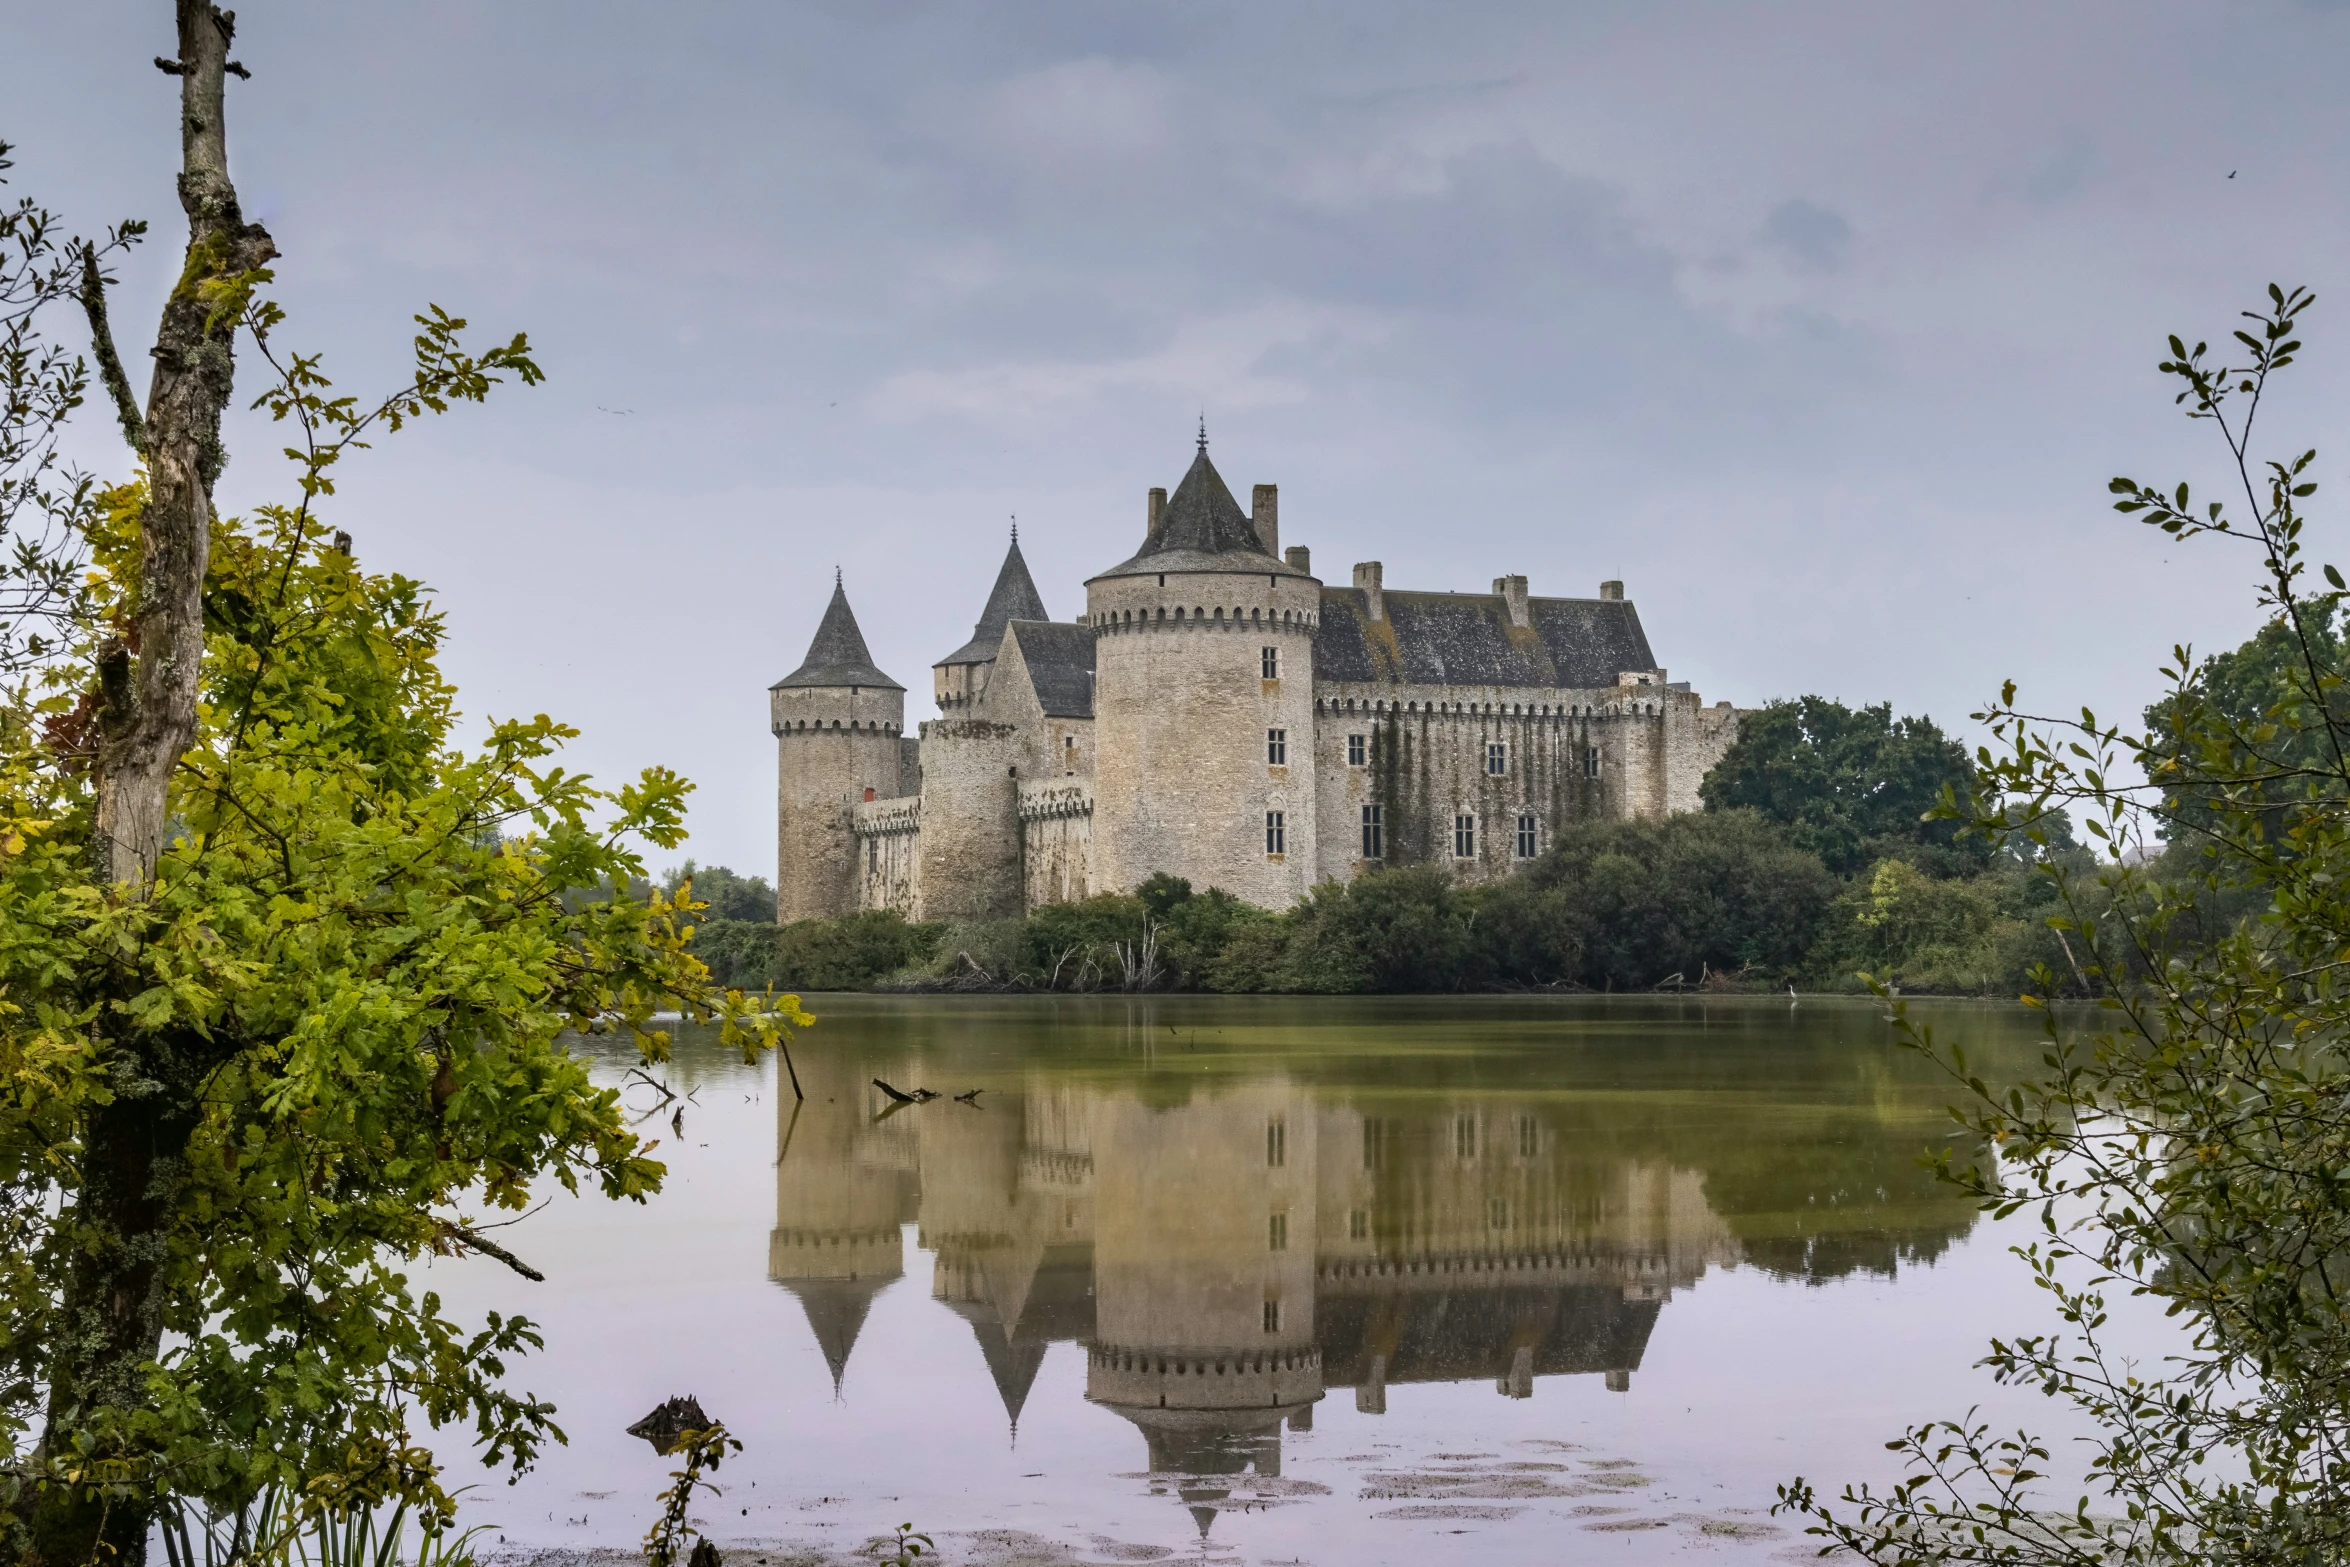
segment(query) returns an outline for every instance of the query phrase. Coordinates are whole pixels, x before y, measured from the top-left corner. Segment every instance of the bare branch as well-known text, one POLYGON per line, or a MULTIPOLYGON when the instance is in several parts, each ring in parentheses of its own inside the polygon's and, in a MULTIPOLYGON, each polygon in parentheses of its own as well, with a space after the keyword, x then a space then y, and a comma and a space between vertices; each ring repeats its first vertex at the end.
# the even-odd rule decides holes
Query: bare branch
POLYGON ((545 1282, 545 1275, 519 1259, 506 1249, 464 1225, 446 1225, 450 1238, 460 1245, 501 1262, 517 1273, 534 1282, 545 1282))
POLYGON ((104 290, 106 284, 100 272, 95 245, 81 244, 81 283, 78 295, 89 323, 102 381, 113 401, 126 441, 135 455, 144 458, 146 451, 145 421, 118 354, 109 322, 104 290))

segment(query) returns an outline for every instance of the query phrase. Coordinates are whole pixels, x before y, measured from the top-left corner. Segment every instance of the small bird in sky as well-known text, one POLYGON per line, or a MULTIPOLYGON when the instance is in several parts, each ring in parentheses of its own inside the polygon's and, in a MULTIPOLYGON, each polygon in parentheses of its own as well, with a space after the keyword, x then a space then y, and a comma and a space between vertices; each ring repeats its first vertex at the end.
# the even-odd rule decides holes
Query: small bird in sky
POLYGON ((2232 180, 2237 177, 2237 171, 2232 170, 2228 176, 2228 179, 2232 180))
POLYGON ((597 405, 597 411, 623 416, 632 414, 635 410, 613 409, 597 405))

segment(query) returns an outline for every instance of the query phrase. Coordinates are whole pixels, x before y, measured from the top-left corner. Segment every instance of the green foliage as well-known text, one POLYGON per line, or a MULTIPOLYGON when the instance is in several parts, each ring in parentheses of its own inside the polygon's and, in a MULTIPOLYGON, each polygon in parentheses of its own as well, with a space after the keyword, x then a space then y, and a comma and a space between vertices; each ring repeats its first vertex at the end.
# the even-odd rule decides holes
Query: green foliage
POLYGON ((1804 963, 1836 889, 1821 861, 1788 833, 1749 810, 1726 810, 1647 821, 1580 822, 1559 832, 1551 849, 1517 882, 1488 900, 1488 914, 1495 922, 1550 933, 1551 963, 1515 936, 1517 977, 1539 983, 1553 974, 1596 988, 1649 988, 1675 975, 1692 984, 1711 973, 1740 974, 1778 983, 1804 963))
POLYGON ((97 883, 92 873, 94 668, 139 582, 141 481, 98 491, 72 518, 89 575, 48 656, 0 686, 0 1323, 0 1426, 18 1519, 89 1509, 136 1519, 183 1495, 232 1511, 278 1485, 301 1517, 349 1519, 397 1497, 437 1528, 452 1509, 419 1428, 462 1424, 484 1463, 524 1468, 560 1433, 552 1405, 507 1387, 508 1369, 540 1341, 528 1319, 500 1312, 460 1325, 404 1271, 418 1257, 483 1250, 474 1225, 557 1187, 644 1201, 665 1173, 564 1040, 573 1033, 624 1034, 651 1061, 669 1049, 657 1012, 714 1020, 748 1053, 808 1020, 789 996, 771 1006, 716 991, 685 945, 692 907, 640 885, 638 845, 677 846, 689 784, 662 768, 608 789, 560 765, 570 729, 546 717, 491 723, 473 747, 455 743, 456 695, 437 667, 443 624, 417 581, 363 572, 314 514, 339 459, 374 433, 536 372, 522 338, 473 356, 448 315, 422 317, 414 381, 370 406, 333 394, 314 356, 279 361, 265 338, 277 311, 259 303, 244 320, 281 378, 262 402, 292 427, 298 501, 213 525, 198 733, 171 786, 172 836, 151 889, 97 883), (124 1287, 153 1292, 163 1337, 144 1349, 108 1329, 124 1287), (92 1145, 143 1150, 136 1205, 104 1204, 113 1170, 81 1155, 92 1145))
POLYGON ((2161 750, 2162 776, 2173 800, 2164 835, 2201 847, 2231 809, 2272 805, 2260 818, 2266 842, 2279 841, 2287 804, 2322 797, 2335 756, 2332 736, 2350 717, 2350 698, 2330 686, 2320 695, 2313 691, 2311 670, 2335 680, 2350 671, 2350 645, 2345 642, 2343 595, 2329 593, 2299 603, 2291 620, 2278 614, 2242 646, 2206 659, 2175 690, 2145 710, 2146 737, 2161 750), (2299 711, 2305 690, 2328 707, 2324 713, 2299 711))
POLYGON ((2191 417, 2212 425, 2227 449, 2225 486, 2245 509, 2119 477, 2116 506, 2182 539, 2209 537, 2255 550, 2274 634, 2217 671, 2178 648, 2147 732, 2037 717, 2018 706, 2012 681, 1982 716, 1996 743, 1981 754, 1986 784, 2015 807, 1974 821, 2042 846, 2041 813, 2068 805, 2111 860, 2092 880, 2054 856, 2042 867, 2099 1008, 2089 1028, 2049 1025, 2042 1075, 2005 1093, 1975 1077, 1961 1048, 1903 1020, 1906 1036, 1966 1086, 1963 1120, 1996 1156, 1945 1168, 1958 1187, 2001 1214, 2036 1206, 2047 1222, 2024 1255, 2057 1315, 2056 1330, 1994 1340, 1987 1363, 1997 1378, 2065 1401, 2091 1424, 2089 1493, 2070 1506, 2045 1493, 2052 1448, 2026 1432, 1999 1434, 1973 1418, 1916 1426, 1895 1445, 1910 1473, 1890 1488, 1851 1487, 1832 1505, 1799 1478, 1780 1493, 1827 1542, 1879 1563, 2294 1564, 2350 1560, 2350 1067, 2350 761, 2332 619, 2303 593, 2305 516, 2314 454, 2258 464, 2248 435, 2273 373, 2292 362, 2309 294, 2276 289, 2236 336, 2243 362, 2222 368, 2175 336, 2163 366, 2191 417), (2183 1347, 2158 1367, 2124 1357, 2107 1338, 2108 1297, 2116 1289, 2151 1298, 2183 1328, 2183 1347), (2151 832, 2174 844, 2159 874, 2135 854, 2151 832), (2213 921, 2209 902, 2254 913, 2213 921))
POLYGON ((776 920, 776 894, 763 877, 744 877, 723 866, 700 867, 690 858, 662 876, 662 890, 673 899, 690 889, 693 900, 707 907, 706 921, 725 921, 774 924, 776 920))
POLYGON ((677 1567, 682 1557, 696 1563, 717 1562, 716 1552, 706 1537, 687 1520, 697 1494, 720 1495, 720 1488, 705 1477, 719 1469, 726 1454, 742 1452, 742 1443, 729 1435, 722 1422, 713 1422, 708 1428, 683 1430, 666 1451, 683 1459, 682 1467, 671 1472, 671 1484, 662 1491, 663 1511, 644 1538, 644 1552, 648 1567, 677 1567), (689 1539, 695 1543, 689 1552, 685 1545, 689 1539))
POLYGON ((1974 772, 1963 747, 1948 739, 1929 718, 1894 718, 1889 703, 1855 710, 1815 695, 1776 702, 1741 718, 1738 738, 1701 783, 1701 796, 1709 811, 1747 807, 1791 828, 1796 844, 1816 854, 1837 875, 1855 875, 1873 859, 1890 855, 1918 858, 1940 875, 1979 869, 1989 850, 1983 839, 1962 837, 1953 819, 1922 820, 1949 790, 1963 805, 1974 798, 1974 772))

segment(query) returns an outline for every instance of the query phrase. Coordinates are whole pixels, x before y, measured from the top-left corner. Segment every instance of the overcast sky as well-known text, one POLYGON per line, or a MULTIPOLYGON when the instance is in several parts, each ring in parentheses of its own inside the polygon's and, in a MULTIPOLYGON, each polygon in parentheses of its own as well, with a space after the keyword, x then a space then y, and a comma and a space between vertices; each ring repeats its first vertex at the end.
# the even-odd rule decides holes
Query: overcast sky
MULTIPOLYGON (((381 388, 406 354, 406 317, 429 301, 536 344, 551 381, 390 440, 347 468, 334 514, 370 564, 431 582, 451 617, 450 665, 473 715, 557 714, 586 730, 575 759, 608 780, 661 760, 698 782, 691 853, 773 875, 772 760, 764 688, 800 661, 838 564, 876 659, 929 717, 929 664, 969 636, 1014 514, 1049 609, 1079 614, 1085 576, 1132 553, 1149 488, 1179 478, 1201 410, 1228 481, 1281 485, 1283 530, 1329 582, 1378 557, 1390 586, 1483 591, 1504 572, 1564 596, 1622 577, 1672 678, 1743 705, 1812 691, 1964 723, 2008 675, 2049 707, 2135 712, 2173 642, 2231 644, 2254 629, 2251 557, 2216 545, 2176 547, 2108 510, 2108 476, 2219 478, 2208 430, 2179 419, 2152 371, 2167 331, 2219 337, 2271 280, 2316 287, 2311 346, 2269 431, 2279 449, 2321 445, 2318 555, 2350 562, 2339 524, 2349 368, 2350 7, 2314 4, 1426 4, 360 4, 243 0, 230 101, 233 172, 283 252, 276 295, 348 390, 381 388)), ((13 181, 85 230, 134 214, 156 225, 115 310, 136 359, 178 260, 176 85, 146 62, 173 49, 170 0, 0 1, 0 137, 17 144, 13 181)), ((232 424, 226 507, 286 493, 276 435, 248 416, 232 424)), ((96 417, 83 452, 119 468, 96 417)))

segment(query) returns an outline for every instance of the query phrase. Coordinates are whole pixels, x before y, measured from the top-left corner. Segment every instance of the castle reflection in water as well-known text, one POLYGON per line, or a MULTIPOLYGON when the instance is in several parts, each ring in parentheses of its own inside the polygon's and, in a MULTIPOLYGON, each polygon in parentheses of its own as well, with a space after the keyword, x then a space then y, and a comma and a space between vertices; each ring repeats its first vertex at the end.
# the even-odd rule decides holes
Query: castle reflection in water
POLYGON ((968 1322, 1014 1428, 1049 1344, 1076 1341, 1088 1352, 1087 1396, 1140 1428, 1154 1472, 1191 1476, 1278 1474, 1282 1423, 1308 1430, 1318 1400, 1347 1389, 1359 1411, 1381 1414, 1395 1383, 1487 1379, 1504 1397, 1531 1398, 1541 1377, 1588 1374, 1628 1389, 1665 1301, 1748 1249, 1708 1202, 1703 1173, 1485 1098, 1409 1096, 1412 1113, 1390 1116, 1282 1082, 1226 1086, 1158 1104, 1131 1083, 1108 1087, 1039 1077, 1030 1091, 988 1090, 976 1108, 943 1099, 899 1110, 846 1063, 807 1069, 808 1101, 781 1103, 770 1277, 799 1299, 838 1385, 874 1296, 901 1276, 901 1224, 917 1223, 920 1246, 935 1253, 934 1295, 968 1322))

